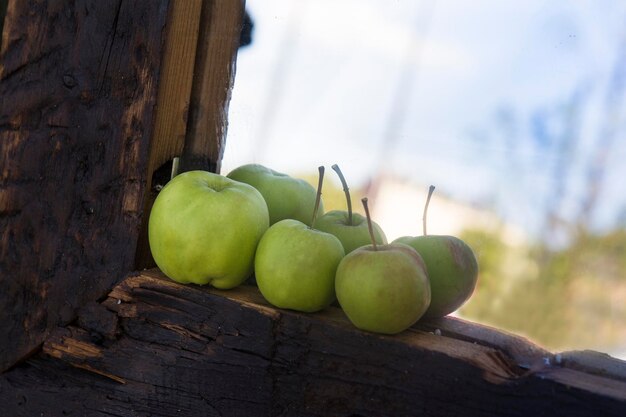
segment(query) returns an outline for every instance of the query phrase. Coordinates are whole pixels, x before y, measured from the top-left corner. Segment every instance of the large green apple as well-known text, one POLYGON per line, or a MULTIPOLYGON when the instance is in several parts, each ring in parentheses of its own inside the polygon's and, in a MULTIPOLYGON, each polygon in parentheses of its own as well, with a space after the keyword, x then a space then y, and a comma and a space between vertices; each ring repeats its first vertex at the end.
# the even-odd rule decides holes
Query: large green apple
MULTIPOLYGON (((345 254, 342 244, 335 236, 315 229, 297 220, 285 219, 271 226, 263 236, 259 244, 255 259, 255 274, 257 284, 263 296, 276 307, 308 312, 318 311, 330 305, 335 299, 335 287, 334 283, 337 266, 345 254)), ((313 212, 310 222, 314 224, 319 208, 324 172, 324 166, 319 166, 319 180, 313 212)))
POLYGON ((260 241, 255 258, 255 271, 256 281, 260 291, 267 301, 276 307, 306 312, 320 311, 330 305, 335 299, 335 273, 338 265, 344 255, 344 250, 340 241, 333 235, 313 229, 298 220, 286 219, 271 226, 260 241))
POLYGON ((221 289, 232 288, 242 283, 252 273, 255 252, 259 241, 269 226, 269 216, 267 206, 261 194, 252 186, 232 180, 223 176, 203 171, 190 171, 176 176, 158 194, 150 214, 149 223, 149 244, 157 266, 172 280, 182 283, 208 284, 221 289))
POLYGON ((399 333, 414 324, 424 313, 429 306, 431 294, 425 265, 419 254, 412 248, 403 244, 396 243, 385 245, 377 245, 376 249, 371 245, 360 247, 344 257, 337 269, 335 286, 338 302, 350 320, 357 328, 368 331, 389 334, 399 333))
MULTIPOLYGON (((341 242, 347 254, 360 247, 370 243, 370 237, 368 229, 368 225, 366 217, 352 211, 352 205, 348 186, 344 176, 339 167, 335 163, 332 167, 340 178, 346 198, 347 204, 347 211, 333 210, 321 216, 316 220, 315 227, 319 230, 335 235, 341 242)), ((386 244, 387 240, 385 235, 379 225, 372 221, 372 226, 377 244, 386 244)))
POLYGON ((428 235, 424 236, 410 237, 406 236, 396 239, 392 243, 404 243, 415 249, 422 257, 426 265, 430 282, 432 297, 430 306, 425 315, 429 317, 442 317, 456 310, 470 298, 476 286, 478 273, 478 266, 476 258, 470 247, 460 239, 453 236, 428 235))
MULTIPOLYGON (((288 175, 273 170, 258 164, 248 164, 239 167, 230 172, 226 177, 252 185, 263 195, 268 207, 270 218, 270 225, 284 219, 295 219, 308 225, 312 217, 316 198, 316 189, 304 180, 294 178, 288 175)), ((323 203, 320 203, 319 212, 323 214, 323 203)))

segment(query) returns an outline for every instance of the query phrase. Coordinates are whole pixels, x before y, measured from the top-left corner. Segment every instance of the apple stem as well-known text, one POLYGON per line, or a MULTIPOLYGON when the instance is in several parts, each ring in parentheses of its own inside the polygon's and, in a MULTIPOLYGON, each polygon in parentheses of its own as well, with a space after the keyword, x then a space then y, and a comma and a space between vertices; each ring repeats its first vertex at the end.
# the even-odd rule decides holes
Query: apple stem
POLYGON ((365 197, 361 199, 365 211, 370 237, 374 250, 376 251, 378 250, 374 234, 373 229, 371 218, 368 206, 368 201, 367 197, 365 197))
POLYGON ((178 175, 180 159, 179 157, 174 157, 172 161, 172 165, 171 174, 170 180, 171 180, 177 175, 178 175))
POLYGON ((427 237, 427 213, 430 201, 433 193, 435 189, 435 185, 430 185, 429 188, 428 194, 423 213, 423 220, 422 218, 423 224, 423 235, 427 237))
POLYGON ((344 176, 341 171, 338 165, 334 164, 332 168, 337 174, 342 184, 343 190, 345 194, 347 202, 348 216, 348 225, 351 226, 353 225, 352 207, 350 195, 348 186, 344 176))
POLYGON ((314 228, 321 199, 323 180, 325 170, 324 166, 318 166, 319 177, 317 191, 315 204, 314 208, 313 215, 310 227, 312 229, 314 228))

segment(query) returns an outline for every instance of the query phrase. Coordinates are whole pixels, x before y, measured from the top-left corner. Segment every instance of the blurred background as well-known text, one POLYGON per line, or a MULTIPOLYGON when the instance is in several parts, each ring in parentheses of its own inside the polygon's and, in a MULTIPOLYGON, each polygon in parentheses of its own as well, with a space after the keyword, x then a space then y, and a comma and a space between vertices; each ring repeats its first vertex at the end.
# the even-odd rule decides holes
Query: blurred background
MULTIPOLYGON (((440 0, 247 0, 247 10, 253 22, 252 43, 239 51, 236 79, 230 106, 227 144, 221 173, 246 163, 257 163, 315 182, 319 165, 339 164, 349 182, 356 209, 362 196, 369 196, 374 218, 381 225, 390 241, 400 236, 421 234, 421 216, 429 184, 437 186, 429 212, 429 234, 454 234, 467 241, 477 254, 481 271, 477 291, 457 316, 520 334, 552 350, 595 349, 626 360, 626 2, 621 0, 569 1, 529 0, 522 2, 440 0)), ((346 202, 335 174, 329 169, 323 192, 326 209, 345 209, 346 202)))

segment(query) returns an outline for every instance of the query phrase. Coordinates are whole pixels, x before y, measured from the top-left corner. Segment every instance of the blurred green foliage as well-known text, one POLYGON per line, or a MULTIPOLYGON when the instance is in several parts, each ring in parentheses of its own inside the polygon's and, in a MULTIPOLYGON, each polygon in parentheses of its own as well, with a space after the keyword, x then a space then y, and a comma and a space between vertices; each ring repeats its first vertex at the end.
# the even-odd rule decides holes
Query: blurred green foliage
POLYGON ((626 228, 602 234, 593 234, 580 230, 571 244, 564 248, 556 250, 540 245, 532 247, 515 247, 505 244, 499 233, 476 230, 467 230, 460 236, 475 250, 480 266, 479 284, 474 295, 458 314, 466 318, 525 335, 539 344, 553 350, 578 349, 592 349, 604 351, 625 351, 626 346, 626 228))

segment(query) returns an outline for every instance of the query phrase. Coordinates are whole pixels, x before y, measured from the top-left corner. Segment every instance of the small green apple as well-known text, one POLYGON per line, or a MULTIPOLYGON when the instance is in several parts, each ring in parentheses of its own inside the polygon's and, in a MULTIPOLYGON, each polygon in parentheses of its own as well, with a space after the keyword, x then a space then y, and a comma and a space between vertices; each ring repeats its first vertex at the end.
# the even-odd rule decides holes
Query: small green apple
MULTIPOLYGON (((347 183, 339 167, 335 163, 332 167, 340 178, 347 201, 347 211, 333 210, 324 214, 318 218, 315 225, 317 229, 335 235, 341 242, 347 254, 360 247, 370 244, 370 238, 367 221, 365 217, 357 213, 353 213, 351 200, 347 183)), ((386 236, 378 224, 372 222, 375 238, 377 244, 387 244, 386 236)))
POLYGON ((176 176, 163 188, 156 198, 149 217, 149 242, 152 254, 157 265, 172 280, 182 283, 208 284, 221 289, 232 288, 242 283, 252 273, 254 257, 258 242, 269 226, 269 216, 267 206, 261 194, 253 187, 210 172, 200 171, 189 171, 176 176))
POLYGON ((396 239, 391 243, 404 243, 415 249, 422 257, 426 265, 431 286, 432 296, 431 304, 425 315, 429 317, 442 317, 455 311, 470 298, 477 284, 478 272, 478 263, 472 250, 467 244, 457 237, 444 235, 426 235, 426 215, 429 202, 435 187, 431 185, 424 212, 424 236, 411 237, 406 236, 396 239))
MULTIPOLYGON (((316 190, 307 182, 273 170, 258 164, 248 164, 239 167, 230 172, 226 177, 252 185, 263 195, 268 207, 270 218, 270 225, 284 219, 294 219, 307 224, 312 216, 316 198, 316 190)), ((323 214, 323 203, 320 201, 319 210, 323 214)))
MULTIPOLYGON (((297 220, 286 219, 273 224, 263 236, 258 246, 255 261, 255 271, 256 281, 260 291, 266 300, 276 307, 306 312, 314 312, 326 308, 335 300, 335 275, 337 267, 344 255, 344 248, 335 236, 315 229, 297 220)), ((317 194, 317 201, 319 202, 324 169, 320 166, 320 181, 317 194)), ((317 209, 317 203, 311 221, 314 225, 317 209)))
MULTIPOLYGON (((358 248, 344 257, 337 269, 335 288, 339 303, 351 322, 359 329, 378 333, 395 334, 405 330, 419 320, 429 306, 431 293, 425 264, 421 257, 412 247, 399 243, 376 245, 372 228, 370 228, 372 244, 358 248)), ((371 224, 366 197, 363 202, 368 220, 371 224)))

